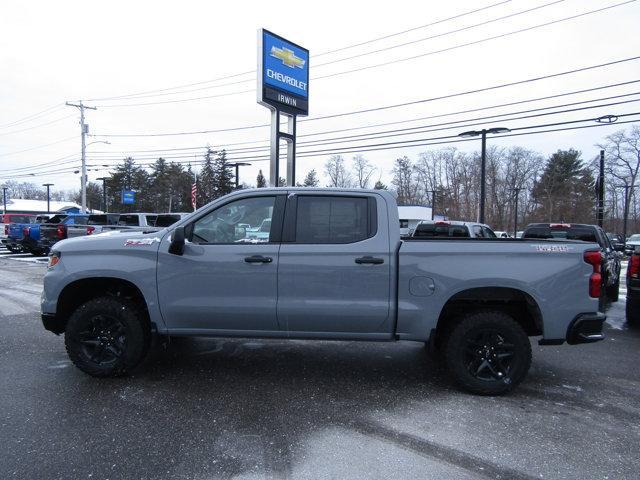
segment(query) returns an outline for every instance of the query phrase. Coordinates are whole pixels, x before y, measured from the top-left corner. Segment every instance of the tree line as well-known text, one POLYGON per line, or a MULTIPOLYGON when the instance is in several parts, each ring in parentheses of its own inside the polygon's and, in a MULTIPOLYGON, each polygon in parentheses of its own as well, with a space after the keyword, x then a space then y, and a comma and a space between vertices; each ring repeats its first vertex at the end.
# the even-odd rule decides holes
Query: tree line
MULTIPOLYGON (((579 151, 573 149, 559 150, 546 158, 537 152, 517 146, 502 148, 493 146, 486 150, 486 221, 496 230, 513 230, 516 200, 520 227, 532 222, 595 223, 596 203, 597 156, 586 160, 579 151)), ((297 186, 388 189, 395 192, 400 205, 435 205, 435 213, 453 219, 476 220, 480 193, 480 156, 478 152, 467 153, 451 147, 421 152, 415 160, 404 156, 395 159, 391 171, 381 171, 361 154, 348 159, 341 155, 329 156, 323 167, 323 178, 313 168, 297 186), (381 181, 384 173, 391 179, 388 186, 381 181)), ((89 208, 118 212, 124 211, 187 212, 192 210, 192 183, 197 183, 197 207, 233 191, 236 186, 233 165, 229 163, 225 150, 215 151, 207 148, 197 168, 159 158, 148 169, 137 163, 133 157, 127 157, 111 171, 104 181, 106 192, 106 209, 102 198, 104 185, 94 182, 87 182, 87 203, 89 208), (123 205, 121 200, 122 190, 134 190, 136 196, 135 205, 123 205)), ((622 220, 626 207, 629 220, 628 232, 640 232, 640 198, 635 187, 640 173, 640 126, 633 126, 630 130, 617 132, 606 137, 598 147, 605 151, 606 171, 605 228, 610 231, 622 232, 622 220)), ((34 183, 7 181, 9 197, 46 199, 46 190, 34 183)), ((80 201, 80 192, 52 190, 51 200, 80 201)), ((261 169, 254 183, 243 183, 239 188, 266 187, 268 183, 261 169)), ((285 179, 279 179, 279 185, 285 185, 285 179)))

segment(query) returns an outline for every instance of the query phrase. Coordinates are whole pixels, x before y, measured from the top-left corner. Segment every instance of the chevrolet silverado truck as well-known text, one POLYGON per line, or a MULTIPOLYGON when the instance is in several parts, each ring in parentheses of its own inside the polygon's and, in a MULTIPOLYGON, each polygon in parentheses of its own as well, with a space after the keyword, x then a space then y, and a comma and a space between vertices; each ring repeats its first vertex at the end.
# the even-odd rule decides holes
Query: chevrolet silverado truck
POLYGON ((163 230, 149 233, 117 231, 60 241, 52 247, 41 300, 43 327, 63 336, 70 360, 81 370, 98 378, 127 374, 145 358, 152 335, 243 337, 423 342, 444 361, 453 379, 464 389, 479 394, 500 394, 510 391, 525 378, 531 364, 531 337, 537 336, 541 345, 590 343, 603 339, 602 327, 605 317, 599 310, 601 253, 597 244, 570 240, 468 239, 464 238, 400 239, 398 211, 394 197, 386 191, 293 188, 243 189, 218 199, 163 230), (270 218, 269 237, 250 238, 251 230, 263 224, 270 218))

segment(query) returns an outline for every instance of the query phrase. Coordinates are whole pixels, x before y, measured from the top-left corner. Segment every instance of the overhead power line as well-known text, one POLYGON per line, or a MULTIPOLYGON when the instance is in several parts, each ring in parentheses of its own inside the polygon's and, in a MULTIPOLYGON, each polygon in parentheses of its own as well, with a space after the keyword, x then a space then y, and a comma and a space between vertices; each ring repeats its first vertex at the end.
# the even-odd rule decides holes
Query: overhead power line
POLYGON ((0 153, 0 161, 5 157, 30 151, 47 147, 53 145, 66 142, 72 139, 76 139, 78 137, 74 136, 46 144, 17 151, 13 151, 8 153, 0 153))
MULTIPOLYGON (((317 54, 312 54, 311 59, 377 42, 383 40, 394 37, 454 20, 490 9, 510 2, 513 0, 504 0, 499 2, 465 12, 449 17, 425 24, 364 41, 333 49, 321 52, 317 54)), ((160 89, 151 90, 129 94, 107 97, 91 98, 86 101, 103 101, 130 98, 148 94, 162 92, 206 84, 237 77, 256 73, 255 69, 227 75, 208 80, 160 89)))
MULTIPOLYGON (((304 119, 300 119, 300 123, 347 116, 386 110, 442 100, 500 89, 578 73, 607 67, 628 62, 640 60, 640 56, 626 58, 617 60, 555 73, 486 87, 412 101, 371 108, 338 113, 304 119)), ((246 130, 269 127, 271 124, 258 124, 238 127, 195 131, 179 132, 132 134, 98 134, 92 136, 101 137, 150 137, 173 136, 192 135, 227 132, 246 130)))
POLYGON ((69 115, 44 123, 40 124, 26 128, 9 132, 1 133, 0 132, 0 136, 5 136, 32 130, 35 129, 55 123, 59 122, 72 117, 76 115, 71 114, 73 115, 69 115))
MULTIPOLYGON (((471 127, 485 123, 489 120, 498 121, 513 121, 554 115, 558 115, 591 109, 607 107, 639 102, 640 98, 595 105, 582 106, 569 109, 546 112, 543 111, 554 109, 580 105, 607 100, 623 98, 635 95, 640 95, 640 91, 621 95, 559 105, 550 106, 486 116, 458 120, 382 131, 378 131, 364 134, 342 136, 298 142, 298 146, 313 145, 322 145, 336 143, 364 141, 374 139, 393 137, 460 128, 471 127), (527 115, 536 112, 544 112, 527 115)), ((228 148, 224 145, 217 146, 223 148, 229 153, 253 153, 267 151, 270 147, 266 145, 240 148, 228 148)), ((105 152, 106 156, 95 156, 98 152, 93 152, 92 160, 105 159, 121 159, 122 156, 117 157, 111 152, 105 152)), ((202 150, 206 148, 215 148, 215 146, 201 146, 199 147, 188 147, 184 149, 176 149, 160 150, 161 152, 193 150, 202 150)), ((138 155, 137 158, 156 158, 160 156, 164 158, 171 158, 164 155, 152 155, 148 154, 158 151, 147 152, 142 155, 138 155)), ((123 155, 131 155, 135 152, 122 152, 123 155)))
MULTIPOLYGON (((389 122, 375 123, 331 130, 327 130, 298 135, 298 138, 308 137, 366 129, 384 126, 396 125, 451 116, 529 103, 579 94, 634 84, 640 82, 640 79, 622 82, 595 87, 522 100, 463 110, 427 116, 417 117, 389 122)), ((204 149, 208 147, 214 148, 218 147, 223 148, 231 146, 246 145, 260 143, 265 143, 265 140, 251 140, 249 141, 234 142, 215 145, 202 145, 187 147, 158 149, 107 151, 95 151, 91 154, 112 154, 119 153, 126 155, 133 153, 147 153, 164 152, 184 150, 197 150, 204 149)), ((617 96, 603 97, 603 98, 546 107, 540 109, 540 110, 574 105, 615 98, 621 98, 634 94, 625 94, 617 96)))
MULTIPOLYGON (((509 32, 484 38, 474 41, 464 43, 441 49, 401 58, 376 64, 336 72, 329 74, 312 77, 312 80, 316 80, 334 77, 400 63, 454 50, 495 40, 545 27, 572 20, 635 2, 637 0, 626 0, 626 1, 593 10, 524 28, 509 32)), ((183 99, 178 99, 150 102, 103 105, 98 106, 104 108, 135 107, 166 104, 180 103, 238 95, 246 93, 254 92, 254 88, 240 91, 183 99)))
MULTIPOLYGON (((566 1, 567 0, 554 0, 554 1, 507 15, 495 18, 471 25, 407 42, 401 43, 370 51, 317 64, 312 63, 312 67, 314 71, 321 67, 338 63, 345 61, 399 48, 442 37, 469 30, 528 13, 566 1)), ((199 91, 214 89, 255 82, 255 78, 251 78, 244 80, 238 80, 186 90, 168 91, 157 93, 142 94, 125 96, 128 99, 137 99, 150 98, 162 96, 177 95, 199 91)), ((125 97, 112 97, 111 100, 120 99, 125 99, 125 97)), ((237 94, 245 93, 244 91, 232 93, 237 94)), ((255 70, 248 73, 256 74, 255 70)), ((229 94, 222 94, 223 97, 229 94)))
MULTIPOLYGON (((473 138, 460 138, 456 135, 426 138, 410 142, 388 142, 377 145, 358 147, 337 148, 298 153, 299 158, 324 156, 328 154, 351 153, 391 150, 401 148, 413 148, 427 146, 461 143, 478 140, 473 138)), ((511 133, 496 135, 492 138, 501 138, 549 133, 619 125, 623 124, 636 123, 638 119, 618 121, 614 124, 606 124, 596 123, 592 125, 587 125, 564 127, 566 125, 573 125, 594 120, 591 118, 587 119, 549 124, 533 125, 512 129, 511 133), (528 131, 520 131, 530 129, 539 129, 544 128, 546 130, 528 131)), ((59 171, 41 172, 35 172, 8 177, 2 176, 6 179, 57 175, 68 173, 74 169, 64 168, 59 171)), ((250 160, 254 162, 270 160, 268 156, 235 157, 231 156, 227 159, 232 162, 243 160, 250 160)), ((197 165, 202 164, 202 160, 191 159, 188 155, 188 160, 176 161, 176 163, 197 165)), ((640 116, 640 111, 628 114, 618 115, 619 118, 627 118, 633 116, 640 116)), ((102 167, 98 165, 87 165, 98 170, 108 170, 113 167, 102 167)), ((154 163, 136 164, 149 167, 154 163)))
POLYGON ((30 121, 34 119, 40 118, 41 116, 45 116, 57 110, 62 108, 63 104, 58 104, 50 107, 46 109, 19 119, 5 124, 0 125, 0 128, 3 128, 15 126, 18 124, 30 121))

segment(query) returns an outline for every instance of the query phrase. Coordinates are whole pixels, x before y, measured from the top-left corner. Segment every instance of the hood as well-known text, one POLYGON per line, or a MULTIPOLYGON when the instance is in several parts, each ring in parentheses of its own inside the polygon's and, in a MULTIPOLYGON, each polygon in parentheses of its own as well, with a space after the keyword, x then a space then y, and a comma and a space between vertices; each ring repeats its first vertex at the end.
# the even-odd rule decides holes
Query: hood
POLYGON ((169 232, 166 229, 155 232, 145 233, 138 231, 113 231, 92 235, 84 236, 63 240, 55 244, 51 249, 63 252, 70 252, 123 249, 128 248, 134 248, 157 249, 163 237, 169 232))

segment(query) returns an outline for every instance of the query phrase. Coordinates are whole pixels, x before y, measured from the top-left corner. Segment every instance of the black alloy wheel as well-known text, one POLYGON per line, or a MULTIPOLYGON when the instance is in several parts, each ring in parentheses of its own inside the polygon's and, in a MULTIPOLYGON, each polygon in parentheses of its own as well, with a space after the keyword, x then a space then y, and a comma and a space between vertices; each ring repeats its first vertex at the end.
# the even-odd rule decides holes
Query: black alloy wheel
POLYGON ((453 326, 444 343, 444 351, 447 368, 458 385, 472 393, 484 395, 499 395, 512 391, 525 377, 531 365, 531 345, 528 337, 522 326, 507 313, 497 310, 473 311, 467 314, 453 326))

